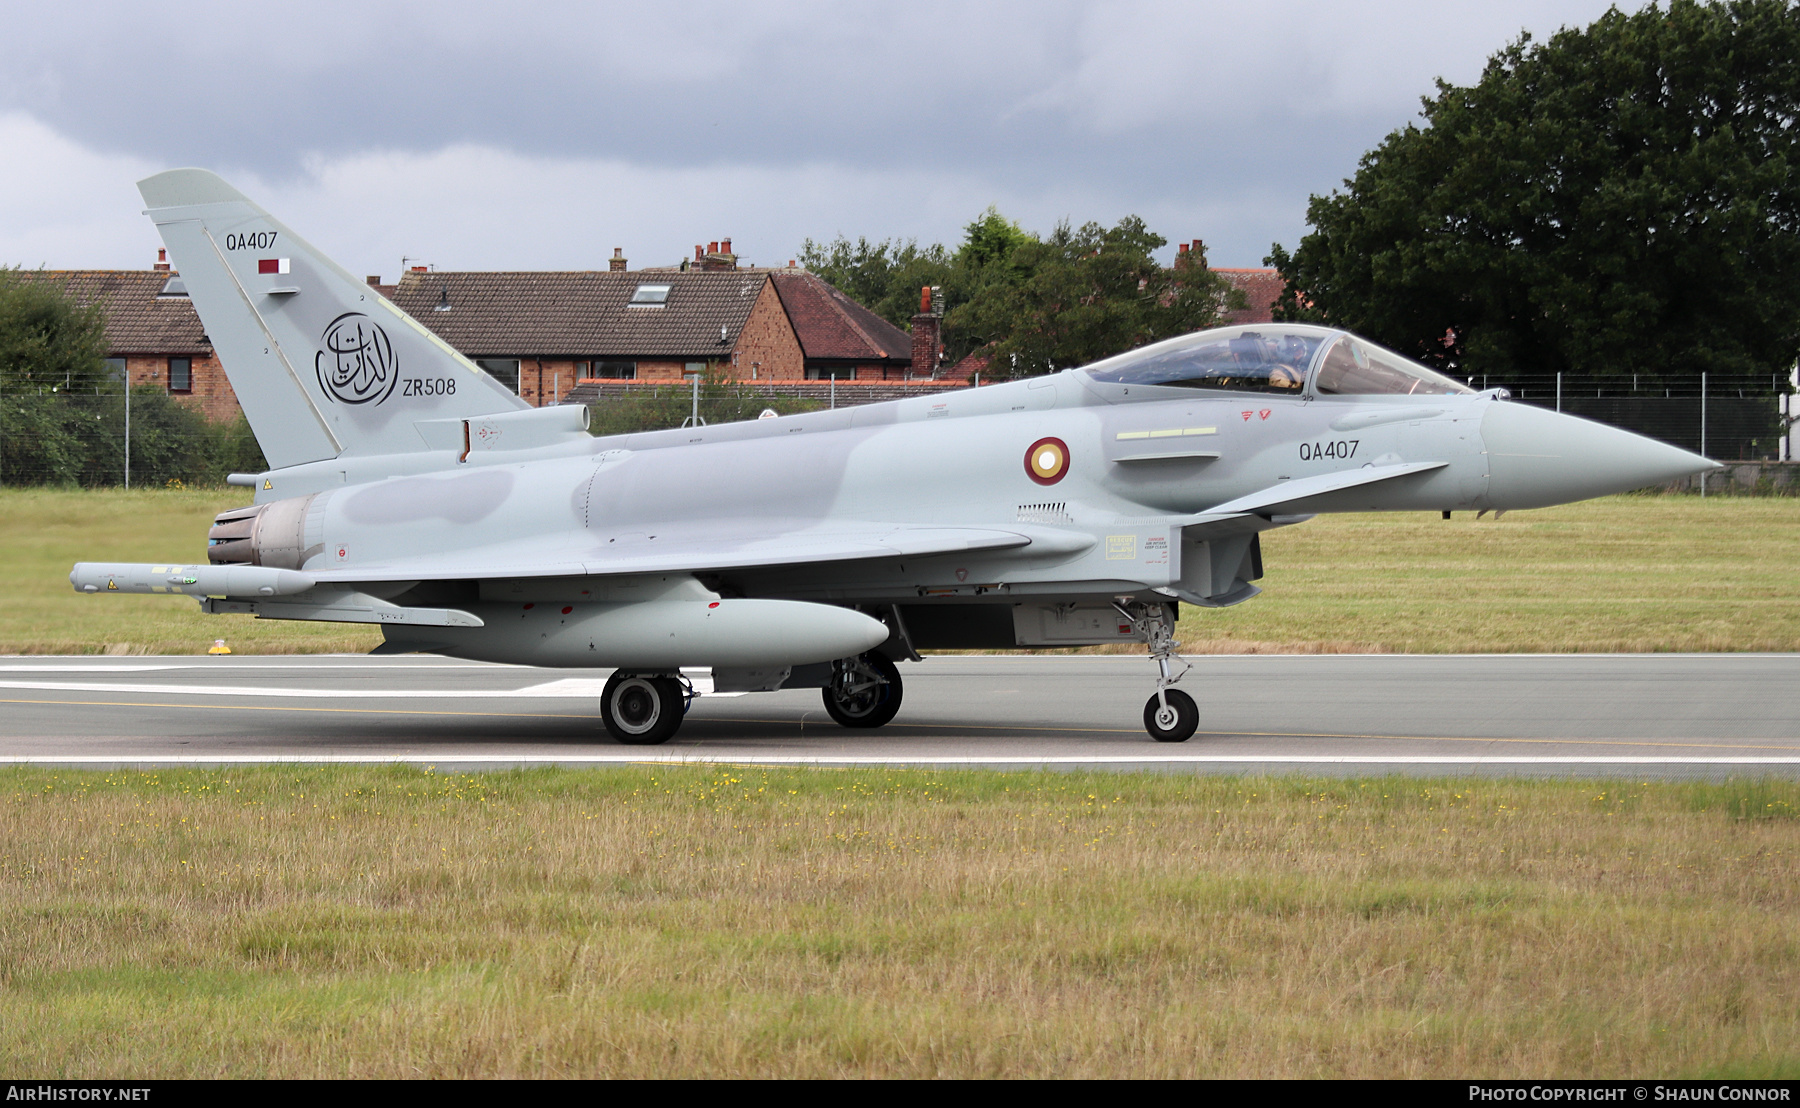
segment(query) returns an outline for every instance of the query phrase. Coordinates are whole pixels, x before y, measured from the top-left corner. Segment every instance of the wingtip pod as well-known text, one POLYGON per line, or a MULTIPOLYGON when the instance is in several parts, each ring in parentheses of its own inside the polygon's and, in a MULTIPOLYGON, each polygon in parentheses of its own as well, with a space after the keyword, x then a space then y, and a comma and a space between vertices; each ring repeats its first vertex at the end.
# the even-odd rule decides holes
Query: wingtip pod
POLYGON ((139 191, 147 206, 152 209, 168 208, 231 202, 249 203, 248 198, 211 171, 198 168, 178 168, 155 174, 137 182, 139 191))

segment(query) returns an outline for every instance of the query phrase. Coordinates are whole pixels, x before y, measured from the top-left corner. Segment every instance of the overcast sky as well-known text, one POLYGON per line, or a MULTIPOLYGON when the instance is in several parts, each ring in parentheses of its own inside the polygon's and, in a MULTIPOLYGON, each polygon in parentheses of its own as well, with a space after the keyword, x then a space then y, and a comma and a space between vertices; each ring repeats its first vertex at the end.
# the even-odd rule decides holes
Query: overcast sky
POLYGON ((0 263, 59 268, 146 266, 160 244, 133 185, 142 175, 183 164, 212 168, 353 271, 395 278, 403 258, 448 269, 602 268, 615 245, 636 265, 675 263, 696 244, 727 237, 754 264, 784 264, 808 237, 906 237, 950 243, 990 203, 1031 230, 1138 214, 1168 240, 1205 239, 1214 265, 1259 266, 1273 240, 1292 246, 1304 231, 1306 197, 1336 188, 1366 150, 1415 117, 1435 78, 1470 84, 1488 57, 1526 29, 1539 38, 1599 16, 1601 0, 1426 0, 1094 3, 1065 0, 1017 2, 541 3, 102 3, 74 6, 0 1, 0 263))

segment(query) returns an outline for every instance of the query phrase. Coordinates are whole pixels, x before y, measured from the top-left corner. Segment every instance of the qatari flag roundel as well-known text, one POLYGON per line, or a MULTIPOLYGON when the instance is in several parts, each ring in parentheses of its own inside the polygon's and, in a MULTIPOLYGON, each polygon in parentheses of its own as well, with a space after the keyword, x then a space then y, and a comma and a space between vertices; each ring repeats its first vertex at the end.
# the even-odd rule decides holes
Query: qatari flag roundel
POLYGON ((258 261, 258 274, 286 274, 290 272, 290 258, 265 258, 258 261))

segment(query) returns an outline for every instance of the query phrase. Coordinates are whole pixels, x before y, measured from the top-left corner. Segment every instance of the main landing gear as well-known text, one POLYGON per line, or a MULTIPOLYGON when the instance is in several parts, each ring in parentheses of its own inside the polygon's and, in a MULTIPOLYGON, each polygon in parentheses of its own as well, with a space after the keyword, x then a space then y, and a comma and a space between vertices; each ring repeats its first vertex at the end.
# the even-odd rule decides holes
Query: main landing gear
POLYGON ((1199 716, 1196 703, 1188 694, 1172 687, 1191 667, 1178 654, 1173 632, 1173 617, 1170 605, 1121 602, 1116 605, 1121 614, 1132 621, 1137 631, 1148 637, 1151 657, 1158 665, 1157 691, 1146 703, 1143 716, 1146 729, 1152 738, 1160 742, 1184 742, 1197 731, 1199 716))
POLYGON ((640 675, 615 672, 607 681, 601 696, 602 719, 606 728, 620 743, 636 745, 656 745, 668 741, 678 729, 692 699, 692 687, 679 677, 664 675, 640 675))
MULTIPOLYGON (((601 695, 601 715, 607 731, 621 744, 654 745, 666 742, 675 735, 695 695, 691 683, 676 675, 634 674, 618 671, 607 680, 601 695)), ((831 678, 822 690, 824 706, 833 720, 847 728, 877 728, 893 720, 901 705, 904 684, 894 663, 880 653, 872 652, 832 663, 831 678)))
POLYGON ((847 728, 877 728, 892 720, 901 706, 903 687, 901 677, 894 663, 879 653, 869 652, 856 657, 834 662, 831 680, 822 690, 825 709, 834 721, 847 728))

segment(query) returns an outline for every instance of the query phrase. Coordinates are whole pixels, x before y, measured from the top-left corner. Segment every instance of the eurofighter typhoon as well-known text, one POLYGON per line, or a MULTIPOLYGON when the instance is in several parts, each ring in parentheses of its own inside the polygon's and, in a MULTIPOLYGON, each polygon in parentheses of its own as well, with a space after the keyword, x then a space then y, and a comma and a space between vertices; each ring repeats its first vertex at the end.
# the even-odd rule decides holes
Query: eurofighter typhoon
POLYGON ((1341 329, 1268 323, 1208 330, 1141 347, 1076 370, 965 391, 774 419, 594 438, 583 406, 533 408, 211 172, 179 168, 138 185, 271 468, 232 480, 255 487, 253 505, 220 514, 210 532, 209 565, 76 564, 70 578, 79 592, 177 593, 197 597, 206 612, 380 625, 386 653, 420 652, 536 666, 613 668, 599 705, 606 728, 622 743, 661 743, 675 734, 695 692, 681 668, 709 668, 717 692, 820 688, 829 714, 844 727, 881 727, 902 705, 901 663, 928 649, 1024 649, 1144 643, 1158 669, 1143 723, 1157 741, 1186 741, 1200 721, 1195 701, 1174 686, 1185 670, 1173 634, 1179 605, 1218 609, 1255 597, 1263 570, 1259 534, 1324 512, 1506 510, 1540 507, 1643 487, 1714 467, 1706 458, 1631 433, 1478 392, 1341 329))

